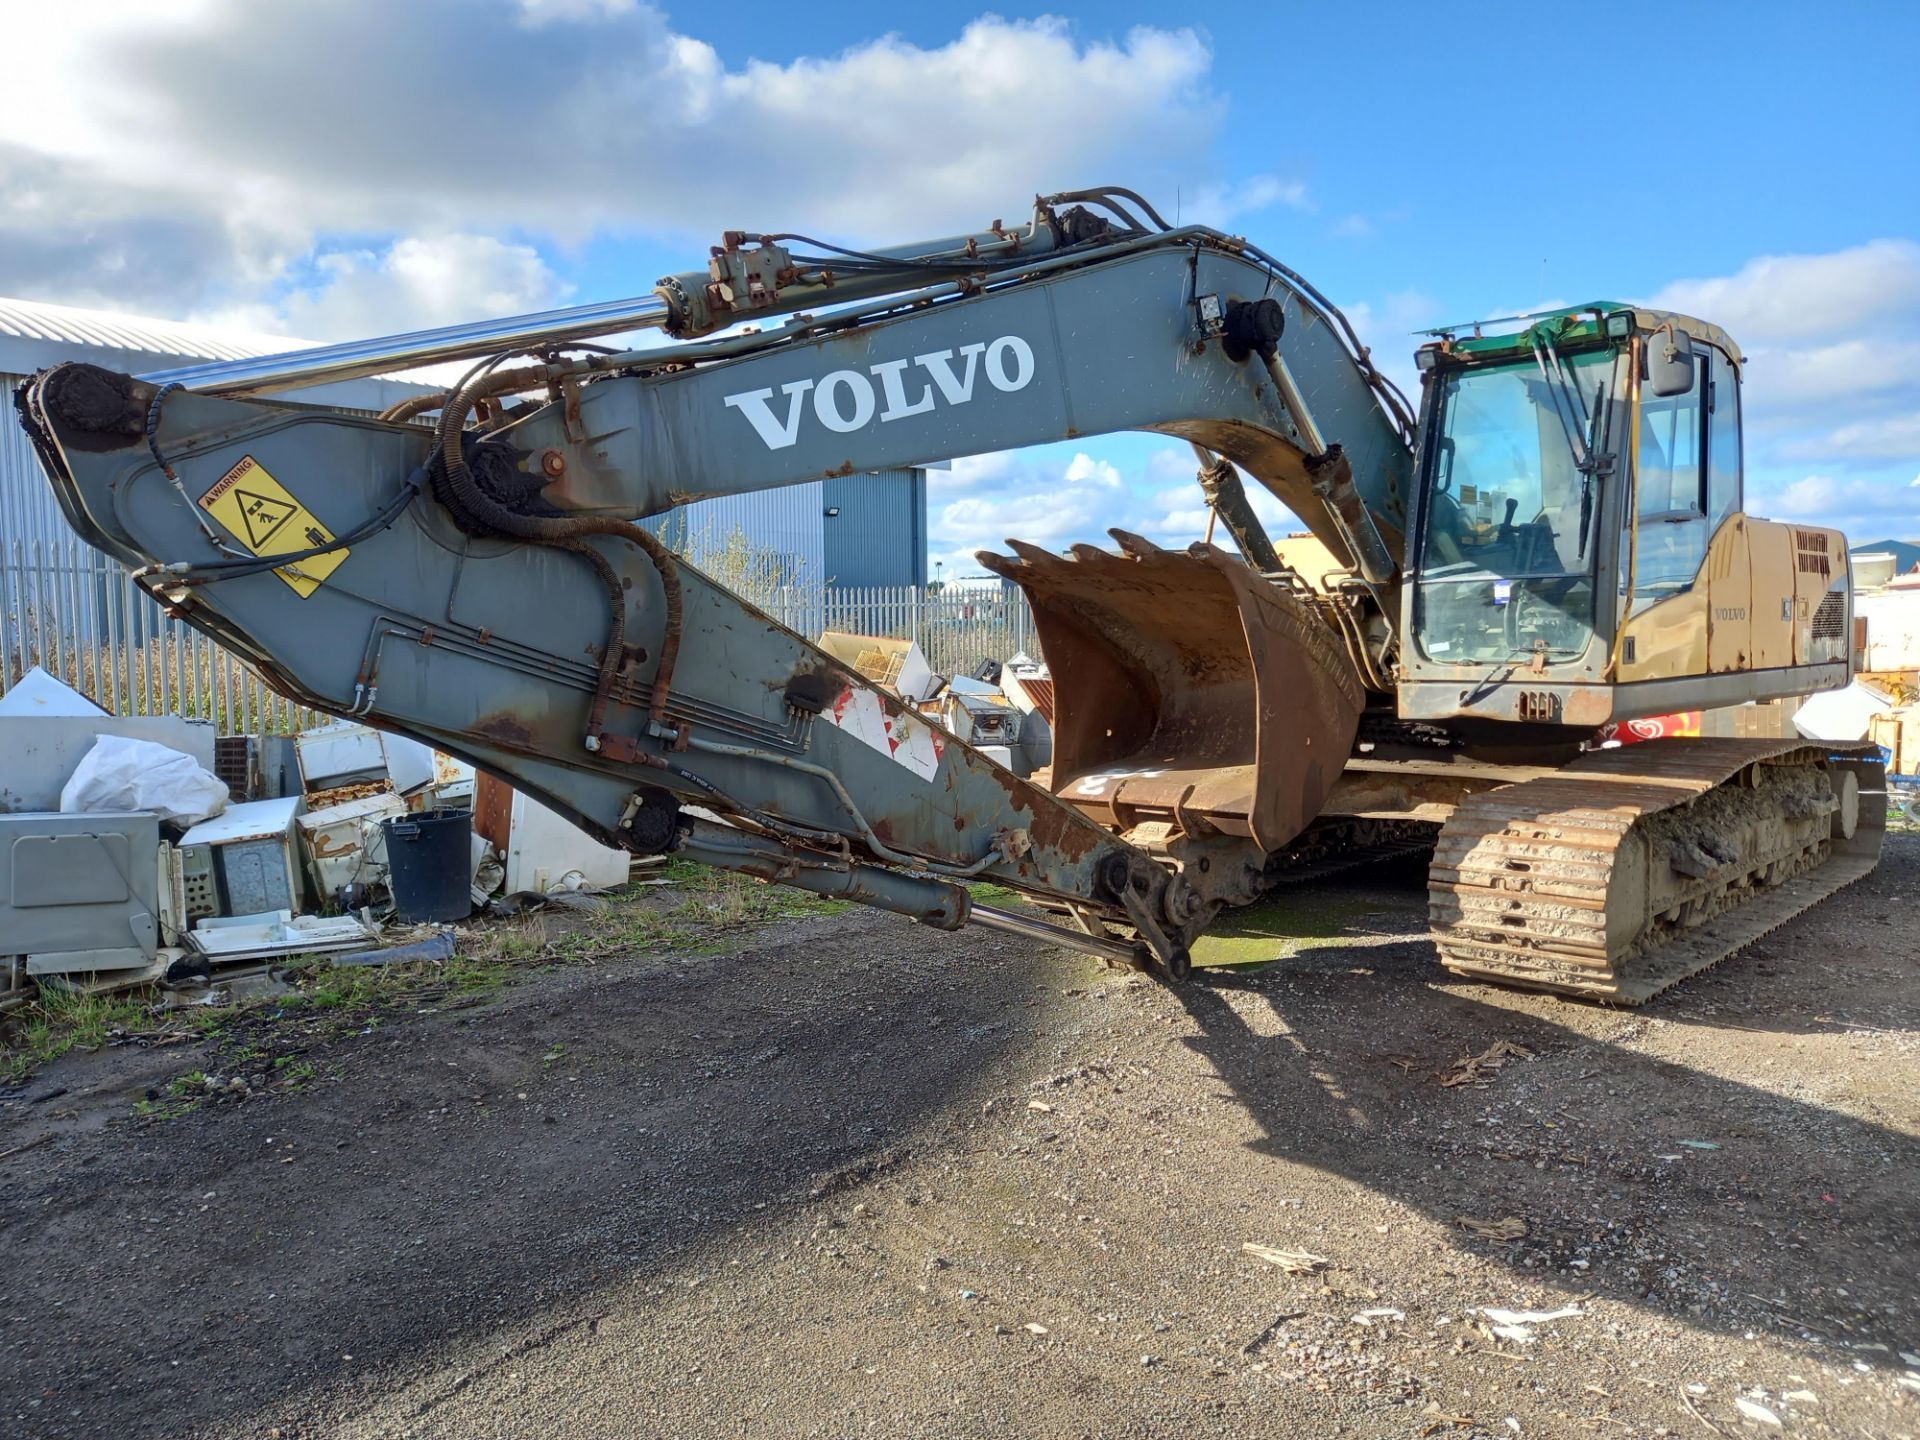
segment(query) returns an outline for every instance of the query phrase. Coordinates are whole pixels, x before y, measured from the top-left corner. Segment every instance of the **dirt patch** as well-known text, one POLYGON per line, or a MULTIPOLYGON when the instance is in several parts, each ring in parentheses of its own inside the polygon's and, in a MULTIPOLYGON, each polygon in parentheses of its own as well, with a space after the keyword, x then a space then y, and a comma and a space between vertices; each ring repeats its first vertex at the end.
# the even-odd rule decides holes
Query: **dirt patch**
POLYGON ((990 933, 936 936, 869 913, 779 919, 719 955, 673 941, 640 956, 597 954, 480 995, 444 997, 305 1049, 318 1074, 298 1088, 137 1120, 129 1096, 200 1065, 192 1054, 110 1052, 46 1069, 0 1111, 9 1146, 67 1112, 104 1114, 83 1073, 125 1107, 0 1162, 0 1420, 20 1436, 1248 1435, 1897 1435, 1920 1432, 1920 1206, 1912 1182, 1920 1156, 1920 837, 1895 836, 1878 872, 1643 1010, 1621 1013, 1447 978, 1419 934, 1425 897, 1417 868, 1343 875, 1303 902, 1326 937, 1168 989, 990 933), (1506 1044, 1479 1082, 1448 1087, 1441 1078, 1506 1044), (1325 1260, 1291 1274, 1245 1245, 1325 1260))

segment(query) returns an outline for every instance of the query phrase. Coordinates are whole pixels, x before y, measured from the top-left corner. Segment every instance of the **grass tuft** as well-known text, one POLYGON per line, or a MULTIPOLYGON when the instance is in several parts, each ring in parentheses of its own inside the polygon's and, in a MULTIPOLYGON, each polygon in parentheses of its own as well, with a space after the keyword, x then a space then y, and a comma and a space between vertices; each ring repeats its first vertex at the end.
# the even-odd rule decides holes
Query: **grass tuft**
POLYGON ((16 1014, 0 1044, 0 1079, 15 1081, 70 1052, 100 1050, 118 1032, 142 1030, 153 1016, 152 1007, 143 1000, 119 996, 84 995, 43 983, 36 998, 16 1014))

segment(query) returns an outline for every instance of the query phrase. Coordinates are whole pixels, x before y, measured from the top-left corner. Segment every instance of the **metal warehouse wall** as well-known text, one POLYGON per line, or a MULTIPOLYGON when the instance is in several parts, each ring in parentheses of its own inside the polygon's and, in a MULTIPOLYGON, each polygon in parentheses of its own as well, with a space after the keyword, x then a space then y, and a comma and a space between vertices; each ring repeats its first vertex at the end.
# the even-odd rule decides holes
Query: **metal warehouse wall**
POLYGON ((703 568, 713 568, 712 555, 728 546, 736 534, 743 536, 753 562, 767 566, 766 583, 785 585, 818 585, 830 578, 825 572, 822 483, 817 481, 773 490, 701 500, 645 522, 669 544, 686 552, 703 568))
POLYGON ((900 469, 836 478, 823 482, 822 512, 838 508, 838 514, 824 517, 824 578, 845 587, 922 586, 926 583, 926 476, 924 470, 900 469))
POLYGON ((906 469, 870 473, 697 502, 644 523, 670 545, 689 554, 705 568, 714 568, 713 555, 740 534, 753 560, 769 567, 764 580, 772 584, 845 587, 924 586, 926 579, 926 484, 924 471, 906 469))
POLYGON ((4 401, 4 410, 0 412, 0 541, 11 555, 13 546, 54 539, 64 541, 73 534, 59 510, 52 491, 23 428, 19 424, 12 408, 12 393, 28 377, 15 374, 0 374, 0 401, 4 401))

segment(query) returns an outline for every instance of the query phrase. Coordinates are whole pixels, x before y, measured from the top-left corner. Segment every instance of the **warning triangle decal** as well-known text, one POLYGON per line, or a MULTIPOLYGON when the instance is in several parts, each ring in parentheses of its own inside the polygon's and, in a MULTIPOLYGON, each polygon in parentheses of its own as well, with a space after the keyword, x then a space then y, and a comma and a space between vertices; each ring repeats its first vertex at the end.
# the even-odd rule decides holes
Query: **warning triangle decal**
POLYGON ((235 494, 239 503, 240 515, 247 533, 246 540, 257 552, 294 513, 297 507, 287 501, 237 488, 235 494))

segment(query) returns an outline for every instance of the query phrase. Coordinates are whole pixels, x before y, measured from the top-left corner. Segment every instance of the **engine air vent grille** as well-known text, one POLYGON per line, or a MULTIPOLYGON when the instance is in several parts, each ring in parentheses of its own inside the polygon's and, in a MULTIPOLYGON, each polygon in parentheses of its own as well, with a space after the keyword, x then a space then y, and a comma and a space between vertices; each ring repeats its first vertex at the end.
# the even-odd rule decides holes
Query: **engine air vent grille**
POLYGON ((1840 639, 1844 636, 1846 607, 1844 595, 1838 591, 1829 591, 1822 598, 1811 619, 1811 639, 1840 639))
POLYGON ((1546 723, 1556 723, 1560 717, 1560 701, 1558 695, 1548 691, 1520 691, 1516 703, 1516 718, 1523 722, 1546 723))

